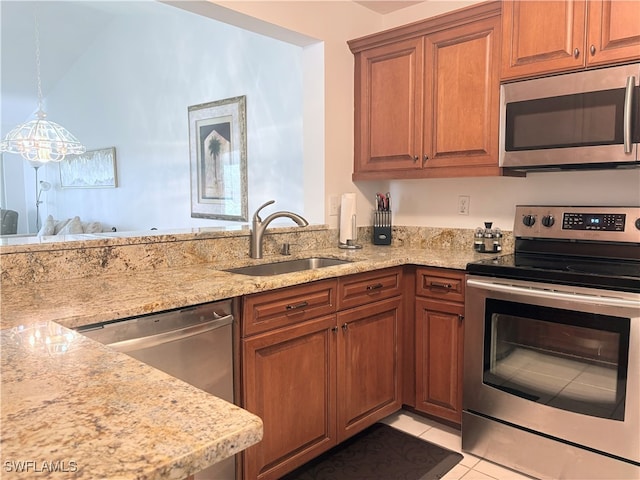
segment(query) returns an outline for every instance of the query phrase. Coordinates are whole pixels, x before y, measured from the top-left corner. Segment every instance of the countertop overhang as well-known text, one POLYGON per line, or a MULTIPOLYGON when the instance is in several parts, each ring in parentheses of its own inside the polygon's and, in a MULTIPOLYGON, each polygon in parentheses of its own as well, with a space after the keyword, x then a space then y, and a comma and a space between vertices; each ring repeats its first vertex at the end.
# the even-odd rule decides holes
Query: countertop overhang
POLYGON ((245 449, 262 439, 262 422, 259 417, 138 361, 52 322, 35 322, 28 326, 2 330, 0 334, 2 381, 2 434, 0 444, 2 455, 2 478, 41 478, 178 479, 186 477, 245 449))

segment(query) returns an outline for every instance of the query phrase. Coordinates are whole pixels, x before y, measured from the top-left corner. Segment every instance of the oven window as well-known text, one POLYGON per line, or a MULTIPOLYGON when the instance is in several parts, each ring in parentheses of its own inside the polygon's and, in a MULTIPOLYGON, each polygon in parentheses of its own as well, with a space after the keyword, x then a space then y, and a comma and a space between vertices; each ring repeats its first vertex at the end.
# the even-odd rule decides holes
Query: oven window
POLYGON ((624 421, 630 319, 546 307, 542 307, 491 299, 486 299, 483 380, 485 384, 528 400, 577 413, 598 417, 624 421))
POLYGON ((623 144, 623 117, 625 88, 522 101, 509 103, 506 108, 505 151, 518 151, 605 145, 623 144))

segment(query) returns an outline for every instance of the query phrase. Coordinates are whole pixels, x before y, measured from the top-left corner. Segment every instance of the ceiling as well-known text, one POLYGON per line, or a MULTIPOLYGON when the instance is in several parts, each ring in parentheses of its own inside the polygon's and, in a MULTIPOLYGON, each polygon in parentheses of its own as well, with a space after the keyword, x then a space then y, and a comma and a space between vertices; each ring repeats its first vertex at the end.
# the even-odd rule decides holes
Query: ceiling
MULTIPOLYGON (((144 12, 150 8, 158 8, 161 3, 155 0, 138 1, 53 1, 49 0, 35 1, 4 1, 0 2, 0 62, 0 137, 4 137, 15 125, 32 119, 37 109, 37 94, 35 42, 35 20, 37 16, 40 43, 41 87, 45 99, 47 94, 65 74, 106 26, 118 16, 144 12)), ((369 0, 355 2, 382 15, 425 1, 383 0, 369 0)))
POLYGON ((121 2, 117 1, 2 1, 0 3, 0 116, 1 120, 0 133, 2 137, 14 126, 32 118, 37 109, 36 38, 36 18, 38 26, 40 50, 41 88, 44 97, 66 73, 100 33, 116 16, 134 13, 158 3, 154 1, 121 2))
POLYGON ((378 13, 385 14, 402 9, 416 4, 423 3, 424 0, 414 1, 392 0, 377 0, 361 1, 355 0, 355 2, 378 13))

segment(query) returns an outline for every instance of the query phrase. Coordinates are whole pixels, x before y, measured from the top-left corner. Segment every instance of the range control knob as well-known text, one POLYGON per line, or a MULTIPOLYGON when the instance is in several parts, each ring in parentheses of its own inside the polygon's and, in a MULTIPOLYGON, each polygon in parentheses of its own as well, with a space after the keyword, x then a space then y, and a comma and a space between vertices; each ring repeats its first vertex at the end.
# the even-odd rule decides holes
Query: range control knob
POLYGON ((548 227, 550 227, 554 225, 555 221, 554 217, 551 215, 546 215, 545 217, 544 215, 541 221, 543 226, 548 227))
POLYGON ((635 226, 639 231, 640 229, 640 218, 639 218, 638 219, 637 218, 635 222, 635 226))
POLYGON ((535 224, 536 220, 535 216, 530 214, 524 216, 522 221, 525 226, 531 227, 535 224))

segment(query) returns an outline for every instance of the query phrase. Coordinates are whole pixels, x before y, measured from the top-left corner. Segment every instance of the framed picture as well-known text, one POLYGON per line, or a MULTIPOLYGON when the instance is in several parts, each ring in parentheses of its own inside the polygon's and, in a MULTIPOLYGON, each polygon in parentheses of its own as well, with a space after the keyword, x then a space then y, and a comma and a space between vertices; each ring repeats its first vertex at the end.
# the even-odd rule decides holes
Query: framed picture
POLYGON ((63 188, 114 188, 117 186, 116 171, 116 158, 115 147, 87 151, 83 154, 68 156, 59 163, 61 186, 63 188))
POLYGON ((188 107, 191 180, 191 217, 244 221, 248 220, 247 193, 246 105, 246 96, 241 96, 188 107))

